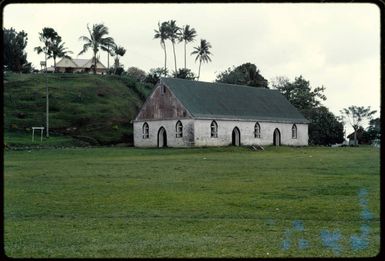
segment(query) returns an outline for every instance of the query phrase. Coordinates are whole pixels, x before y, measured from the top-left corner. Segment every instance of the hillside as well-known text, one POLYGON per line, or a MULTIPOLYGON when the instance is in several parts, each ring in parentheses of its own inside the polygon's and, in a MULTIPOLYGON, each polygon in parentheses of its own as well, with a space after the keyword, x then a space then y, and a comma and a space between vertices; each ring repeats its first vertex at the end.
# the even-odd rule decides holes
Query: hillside
MULTIPOLYGON (((130 122, 136 114, 153 87, 152 85, 145 85, 129 78, 110 75, 64 74, 47 74, 47 80, 49 91, 50 113, 50 133, 54 135, 66 135, 93 145, 101 145, 132 142, 132 126, 130 122)), ((11 73, 4 76, 4 128, 7 133, 25 133, 30 135, 32 126, 45 126, 45 108, 46 104, 45 89, 46 78, 44 74, 15 74, 11 73)))

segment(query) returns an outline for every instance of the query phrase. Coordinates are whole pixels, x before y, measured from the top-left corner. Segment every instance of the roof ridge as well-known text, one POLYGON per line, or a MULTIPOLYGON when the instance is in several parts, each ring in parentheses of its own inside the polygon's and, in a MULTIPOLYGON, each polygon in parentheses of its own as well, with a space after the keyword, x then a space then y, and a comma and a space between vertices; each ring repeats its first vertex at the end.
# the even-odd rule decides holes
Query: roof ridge
POLYGON ((275 89, 270 89, 266 87, 260 87, 250 86, 246 85, 234 84, 219 82, 209 82, 205 81, 191 80, 178 78, 168 77, 162 77, 159 79, 181 80, 179 81, 190 81, 200 83, 210 84, 215 85, 220 85, 218 84, 224 85, 240 87, 251 88, 260 90, 263 89, 263 90, 278 91, 275 89))

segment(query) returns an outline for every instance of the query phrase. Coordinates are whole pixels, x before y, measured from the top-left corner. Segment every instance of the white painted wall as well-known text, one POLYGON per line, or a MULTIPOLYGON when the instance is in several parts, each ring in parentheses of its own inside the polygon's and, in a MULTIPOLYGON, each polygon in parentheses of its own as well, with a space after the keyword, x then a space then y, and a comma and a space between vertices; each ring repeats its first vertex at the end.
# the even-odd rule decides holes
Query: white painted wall
POLYGON ((210 127, 212 120, 195 120, 194 125, 194 134, 195 146, 226 146, 232 144, 232 131, 236 126, 240 130, 241 140, 241 145, 269 145, 273 144, 273 135, 275 128, 278 128, 281 134, 281 145, 302 146, 308 145, 308 124, 296 124, 297 128, 297 139, 292 139, 292 124, 286 123, 259 122, 261 131, 260 138, 254 138, 254 127, 256 122, 250 121, 233 121, 217 120, 218 128, 218 138, 211 138, 211 131, 210 127))
POLYGON ((167 137, 167 147, 188 147, 192 146, 193 139, 194 135, 194 127, 193 120, 189 119, 181 119, 183 127, 183 137, 179 138, 176 138, 176 124, 178 120, 156 120, 146 121, 149 126, 149 139, 143 139, 143 135, 142 128, 145 121, 134 122, 134 147, 158 147, 158 132, 162 126, 165 128, 167 137))
POLYGON ((163 127, 166 129, 167 137, 167 143, 168 147, 186 147, 195 146, 199 147, 208 146, 229 146, 232 142, 232 131, 236 126, 240 131, 241 141, 241 145, 269 145, 273 144, 273 134, 275 129, 278 128, 281 134, 281 145, 300 146, 308 146, 308 124, 296 124, 297 128, 297 139, 292 139, 292 123, 259 122, 261 131, 260 138, 254 138, 254 131, 255 121, 241 121, 217 120, 218 128, 218 138, 211 138, 211 131, 210 127, 212 120, 198 120, 186 119, 181 121, 183 125, 183 138, 176 138, 176 130, 175 128, 177 120, 159 120, 147 121, 149 128, 149 139, 143 139, 142 130, 144 121, 134 122, 134 147, 157 147, 158 139, 157 135, 160 128, 163 127))

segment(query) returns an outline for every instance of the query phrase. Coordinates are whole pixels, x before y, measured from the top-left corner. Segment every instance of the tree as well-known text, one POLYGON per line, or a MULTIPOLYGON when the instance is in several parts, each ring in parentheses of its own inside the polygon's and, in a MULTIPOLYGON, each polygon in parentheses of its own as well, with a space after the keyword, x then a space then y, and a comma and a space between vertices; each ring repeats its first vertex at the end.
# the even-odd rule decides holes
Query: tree
POLYGON ((196 62, 199 58, 199 66, 198 75, 197 79, 199 80, 200 74, 200 70, 202 61, 207 63, 207 62, 211 61, 210 55, 212 55, 212 53, 208 50, 212 47, 210 43, 203 39, 201 39, 200 44, 199 46, 193 48, 196 50, 192 52, 191 55, 195 54, 197 55, 195 61, 196 62))
POLYGON ((310 143, 320 145, 329 145, 335 143, 341 143, 344 139, 344 133, 343 124, 340 119, 333 114, 325 107, 321 105, 321 101, 326 100, 326 97, 323 93, 326 87, 317 87, 312 90, 309 81, 306 81, 302 76, 296 77, 292 83, 288 78, 280 76, 275 78, 272 82, 272 87, 278 90, 292 104, 309 120, 309 139, 310 143))
POLYGON ((109 37, 107 37, 108 33, 108 28, 103 24, 94 24, 91 30, 87 24, 87 28, 89 33, 89 37, 87 36, 81 36, 78 40, 82 40, 86 43, 84 43, 82 51, 80 51, 78 55, 80 55, 84 53, 90 48, 92 49, 93 53, 93 64, 94 62, 93 68, 94 74, 96 74, 97 56, 96 56, 100 49, 107 52, 111 54, 112 52, 109 47, 115 45, 114 42, 113 38, 109 37))
POLYGON ((268 81, 261 75, 259 70, 255 64, 249 63, 245 63, 237 67, 229 68, 225 71, 220 73, 216 76, 216 82, 219 82, 233 84, 244 85, 256 87, 261 87, 268 88, 268 81))
POLYGON ((171 20, 167 22, 167 39, 169 39, 171 41, 173 49, 174 59, 175 72, 177 72, 176 54, 175 51, 175 41, 179 39, 180 33, 180 28, 176 25, 176 21, 175 20, 171 20))
POLYGON ((167 69, 167 54, 165 41, 168 39, 168 35, 167 22, 162 22, 162 24, 161 25, 159 21, 158 24, 158 30, 154 30, 155 32, 154 39, 160 39, 160 43, 162 48, 164 51, 165 58, 164 67, 165 72, 167 69))
POLYGON ((136 67, 131 67, 127 69, 127 75, 132 78, 138 81, 143 82, 145 80, 146 76, 146 72, 136 67))
POLYGON ((290 82, 287 78, 283 77, 279 77, 273 82, 272 86, 276 89, 287 98, 290 102, 292 104, 298 109, 303 112, 310 109, 314 108, 320 105, 322 100, 326 100, 326 96, 322 93, 326 88, 323 86, 314 88, 312 91, 309 81, 307 81, 301 76, 295 78, 294 82, 290 82))
POLYGON ((47 60, 52 57, 52 50, 54 41, 58 41, 57 40, 59 36, 56 31, 53 28, 45 27, 41 30, 43 31, 39 33, 39 38, 40 42, 44 45, 36 47, 34 49, 38 54, 43 53, 44 53, 45 57, 45 66, 47 69, 47 60))
POLYGON ((345 108, 340 111, 342 116, 344 120, 350 124, 353 127, 354 131, 354 141, 355 145, 358 145, 357 140, 357 131, 365 120, 371 120, 373 115, 377 112, 376 110, 372 111, 370 110, 370 106, 366 107, 362 106, 354 106, 354 105, 347 108, 345 108))
POLYGON ((60 36, 57 36, 56 38, 52 40, 52 44, 50 48, 51 49, 50 56, 49 54, 48 58, 53 58, 54 60, 54 68, 56 72, 56 60, 57 56, 59 58, 66 57, 70 58, 71 57, 66 54, 73 53, 73 52, 68 50, 64 45, 65 44, 62 40, 60 36))
POLYGON ((169 75, 167 69, 166 70, 163 68, 151 68, 149 72, 145 79, 145 82, 150 83, 155 85, 159 80, 162 77, 168 77, 169 75))
POLYGON ((28 39, 27 35, 24 31, 16 32, 14 28, 11 27, 10 29, 3 29, 3 47, 4 52, 3 57, 4 61, 4 65, 7 66, 7 69, 16 72, 29 71, 26 69, 31 68, 31 64, 27 62, 27 55, 25 51, 27 44, 28 39))
POLYGON ((193 80, 196 78, 195 74, 189 69, 179 69, 178 72, 174 72, 173 75, 174 78, 178 78, 182 79, 193 80))
POLYGON ((179 38, 179 42, 185 41, 184 42, 184 68, 186 71, 186 47, 187 43, 192 42, 195 40, 196 35, 196 31, 194 28, 190 28, 190 25, 185 25, 182 29, 182 31, 179 38))
POLYGON ((114 53, 116 54, 115 63, 115 73, 116 75, 116 70, 119 66, 120 68, 119 56, 123 57, 126 52, 126 49, 123 47, 119 46, 115 46, 114 49, 114 53))
POLYGON ((316 145, 329 145, 338 143, 342 143, 344 140, 344 128, 343 123, 339 121, 334 114, 330 112, 327 108, 323 106, 319 106, 308 111, 308 117, 310 121, 308 129, 309 135, 309 143, 316 145))

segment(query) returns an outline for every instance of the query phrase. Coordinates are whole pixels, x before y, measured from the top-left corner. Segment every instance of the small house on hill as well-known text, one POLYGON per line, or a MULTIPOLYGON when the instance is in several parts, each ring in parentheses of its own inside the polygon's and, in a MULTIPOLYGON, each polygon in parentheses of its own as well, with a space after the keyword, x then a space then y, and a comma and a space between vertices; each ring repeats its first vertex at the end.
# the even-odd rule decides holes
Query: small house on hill
MULTIPOLYGON (((72 59, 68 57, 63 57, 56 65, 56 70, 57 72, 68 73, 83 72, 88 73, 93 72, 94 62, 93 64, 94 59, 72 59)), ((100 74, 104 74, 107 72, 107 68, 98 60, 97 59, 96 68, 96 73, 100 74)))
POLYGON ((284 145, 301 146, 308 145, 308 120, 282 95, 276 90, 220 83, 213 83, 170 78, 161 78, 143 105, 134 121, 134 147, 187 147, 196 146, 259 145, 284 145))

